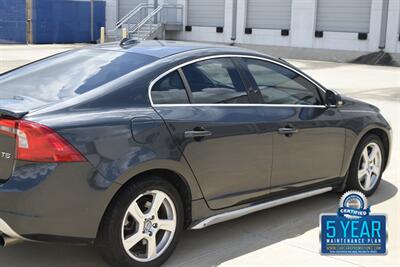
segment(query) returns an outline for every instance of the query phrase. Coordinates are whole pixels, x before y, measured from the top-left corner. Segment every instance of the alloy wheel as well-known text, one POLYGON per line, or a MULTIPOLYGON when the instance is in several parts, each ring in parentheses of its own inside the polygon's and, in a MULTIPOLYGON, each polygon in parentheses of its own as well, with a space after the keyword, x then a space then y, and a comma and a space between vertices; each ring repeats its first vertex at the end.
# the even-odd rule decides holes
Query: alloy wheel
POLYGON ((170 197, 165 193, 159 190, 151 190, 140 195, 131 203, 126 212, 123 221, 121 234, 124 248, 127 254, 136 261, 145 262, 151 261, 159 257, 169 246, 173 239, 176 230, 177 220, 176 209, 174 204, 170 197))
POLYGON ((363 190, 368 191, 372 189, 377 183, 381 173, 382 161, 382 153, 380 148, 378 144, 372 142, 366 145, 361 155, 358 167, 358 180, 363 190))

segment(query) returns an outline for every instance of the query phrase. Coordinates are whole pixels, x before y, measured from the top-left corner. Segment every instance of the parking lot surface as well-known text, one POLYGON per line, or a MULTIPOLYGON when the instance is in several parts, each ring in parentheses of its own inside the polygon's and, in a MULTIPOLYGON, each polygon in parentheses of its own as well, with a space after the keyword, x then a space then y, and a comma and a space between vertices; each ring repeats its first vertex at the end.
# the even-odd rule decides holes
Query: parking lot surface
MULTIPOLYGON (((374 213, 384 213, 388 215, 388 256, 320 256, 319 251, 319 214, 324 213, 333 213, 337 211, 340 194, 329 193, 253 214, 201 230, 185 231, 175 252, 165 265, 172 266, 286 266, 294 265, 315 266, 400 266, 400 236, 399 232, 400 218, 400 198, 397 193, 400 181, 400 68, 295 60, 289 61, 316 79, 328 88, 335 89, 342 94, 366 101, 379 107, 386 118, 390 121, 393 128, 393 142, 391 163, 384 174, 382 183, 374 195, 368 199, 374 213)), ((71 246, 63 245, 22 243, 0 250, 0 266, 106 266, 91 246, 71 246)), ((0 46, 0 73, 10 69, 48 55, 76 47, 75 45, 15 46, 0 46)))

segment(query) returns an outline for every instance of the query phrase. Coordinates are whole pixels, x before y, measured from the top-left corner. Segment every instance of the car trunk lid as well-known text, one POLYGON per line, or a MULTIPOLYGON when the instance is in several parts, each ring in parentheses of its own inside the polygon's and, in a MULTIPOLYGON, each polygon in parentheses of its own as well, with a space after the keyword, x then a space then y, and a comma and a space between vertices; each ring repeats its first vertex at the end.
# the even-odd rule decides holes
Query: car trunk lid
POLYGON ((16 119, 17 119, 23 116, 20 112, 2 109, 0 109, 0 183, 8 179, 12 174, 14 166, 15 160, 16 142, 15 133, 16 135, 15 127, 16 123, 16 119), (4 119, 4 117, 11 118, 13 119, 4 119))

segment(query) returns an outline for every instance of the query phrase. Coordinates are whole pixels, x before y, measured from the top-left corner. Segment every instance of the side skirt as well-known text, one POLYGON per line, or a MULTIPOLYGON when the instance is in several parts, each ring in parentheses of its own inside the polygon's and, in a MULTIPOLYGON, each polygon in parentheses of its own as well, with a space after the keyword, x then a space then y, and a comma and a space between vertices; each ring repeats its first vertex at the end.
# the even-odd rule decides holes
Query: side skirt
POLYGON ((262 210, 270 208, 288 203, 302 199, 325 193, 333 190, 333 187, 325 187, 323 188, 306 192, 286 197, 254 205, 255 206, 246 207, 241 209, 230 211, 213 216, 207 218, 203 220, 191 227, 191 229, 200 229, 222 222, 234 219, 262 210))

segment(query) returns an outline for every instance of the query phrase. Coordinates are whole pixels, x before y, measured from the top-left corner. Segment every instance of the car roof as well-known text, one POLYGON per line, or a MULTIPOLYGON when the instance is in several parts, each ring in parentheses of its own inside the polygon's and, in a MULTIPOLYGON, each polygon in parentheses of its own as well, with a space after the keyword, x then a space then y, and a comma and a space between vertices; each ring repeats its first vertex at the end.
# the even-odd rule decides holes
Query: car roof
POLYGON ((250 50, 243 48, 225 45, 204 43, 191 42, 175 41, 148 40, 144 41, 136 41, 128 42, 122 45, 118 42, 109 43, 100 45, 93 46, 92 48, 98 49, 118 51, 122 52, 142 54, 151 56, 159 58, 162 58, 181 53, 190 51, 194 51, 198 50, 199 52, 203 51, 207 49, 216 51, 217 50, 224 53, 244 53, 263 56, 267 56, 266 55, 250 50))

